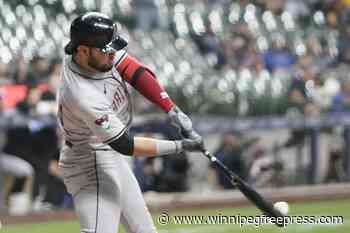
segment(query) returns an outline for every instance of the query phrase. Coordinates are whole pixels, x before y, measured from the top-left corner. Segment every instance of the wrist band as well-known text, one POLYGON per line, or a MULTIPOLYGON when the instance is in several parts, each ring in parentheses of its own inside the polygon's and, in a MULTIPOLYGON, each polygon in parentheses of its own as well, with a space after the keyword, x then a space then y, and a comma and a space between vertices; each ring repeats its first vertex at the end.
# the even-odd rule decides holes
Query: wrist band
POLYGON ((173 154, 178 154, 182 152, 183 150, 181 141, 160 140, 157 140, 156 145, 156 154, 157 156, 173 154))

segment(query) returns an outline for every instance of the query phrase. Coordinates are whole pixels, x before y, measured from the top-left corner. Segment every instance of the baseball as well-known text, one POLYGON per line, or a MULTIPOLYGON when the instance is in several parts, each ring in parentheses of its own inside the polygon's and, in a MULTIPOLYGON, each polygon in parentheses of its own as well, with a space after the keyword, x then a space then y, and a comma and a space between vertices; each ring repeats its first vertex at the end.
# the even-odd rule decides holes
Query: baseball
POLYGON ((289 211, 289 204, 286 202, 280 201, 282 202, 278 202, 274 203, 274 208, 280 211, 283 215, 287 215, 289 211))

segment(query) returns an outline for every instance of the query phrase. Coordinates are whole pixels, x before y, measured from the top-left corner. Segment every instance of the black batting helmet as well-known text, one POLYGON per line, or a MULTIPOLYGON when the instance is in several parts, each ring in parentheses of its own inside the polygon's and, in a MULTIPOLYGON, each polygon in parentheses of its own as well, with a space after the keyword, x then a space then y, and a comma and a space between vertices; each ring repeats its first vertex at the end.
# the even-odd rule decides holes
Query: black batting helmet
POLYGON ((80 45, 87 45, 85 46, 100 48, 102 51, 107 53, 112 50, 119 50, 127 46, 128 42, 117 34, 117 26, 108 16, 101 13, 95 12, 89 12, 74 19, 71 25, 70 30, 70 41, 65 47, 65 54, 72 54, 76 48, 80 45))

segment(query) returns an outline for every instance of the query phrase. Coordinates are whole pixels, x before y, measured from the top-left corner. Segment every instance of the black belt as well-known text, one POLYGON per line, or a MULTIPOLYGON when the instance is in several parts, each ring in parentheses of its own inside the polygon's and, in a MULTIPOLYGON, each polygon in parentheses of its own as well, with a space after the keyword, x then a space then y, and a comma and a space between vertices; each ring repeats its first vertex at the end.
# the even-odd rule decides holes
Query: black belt
POLYGON ((65 145, 66 145, 71 148, 73 147, 73 144, 70 142, 66 140, 65 141, 65 145))

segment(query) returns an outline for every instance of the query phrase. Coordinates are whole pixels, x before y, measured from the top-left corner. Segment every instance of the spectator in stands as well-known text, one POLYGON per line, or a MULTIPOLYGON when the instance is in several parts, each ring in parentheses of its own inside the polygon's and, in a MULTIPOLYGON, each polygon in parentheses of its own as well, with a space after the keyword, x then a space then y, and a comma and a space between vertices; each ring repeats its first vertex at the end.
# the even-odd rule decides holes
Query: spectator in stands
POLYGON ((13 84, 25 84, 25 85, 33 82, 34 84, 34 80, 28 80, 28 65, 26 61, 24 60, 23 56, 17 55, 13 61, 12 62, 10 66, 9 66, 11 70, 10 71, 12 78, 12 80, 11 80, 13 84))
POLYGON ((289 107, 294 107, 298 108, 302 113, 305 105, 305 104, 311 100, 310 86, 313 85, 314 79, 316 75, 316 71, 309 67, 305 68, 297 73, 295 78, 293 78, 289 93, 289 107))
POLYGON ((176 156, 172 156, 170 155, 163 158, 134 158, 133 167, 134 165, 134 172, 137 179, 141 188, 142 192, 152 191, 163 192, 183 192, 188 190, 187 175, 188 177, 189 163, 186 155, 176 156))
POLYGON ((3 85, 10 84, 11 82, 11 80, 9 78, 8 69, 8 65, 2 62, 0 62, 0 86, 3 85))
MULTIPOLYGON (((334 62, 334 55, 331 53, 334 53, 332 48, 328 44, 325 38, 321 37, 321 38, 315 34, 310 34, 306 40, 306 44, 308 53, 302 56, 305 57, 310 57, 311 61, 309 65, 310 66, 317 66, 319 70, 324 70, 334 62)), ((300 58, 298 62, 299 64, 301 63, 300 58)), ((308 66, 304 66, 304 68, 306 67, 308 66)))
POLYGON ((9 114, 20 115, 27 117, 35 116, 37 115, 36 108, 41 99, 41 94, 42 94, 39 88, 35 87, 29 87, 27 91, 27 95, 26 96, 22 101, 18 102, 15 109, 9 114))
MULTIPOLYGON (((248 51, 248 38, 244 35, 235 33, 233 37, 229 37, 223 40, 221 44, 222 48, 223 48, 223 52, 228 64, 233 68, 235 69, 239 69, 242 64, 242 60, 247 58, 247 56, 250 56, 245 53, 248 51)), ((245 62, 249 62, 246 59, 245 62)))
MULTIPOLYGON (((222 135, 221 142, 219 146, 214 155, 230 169, 238 175, 244 179, 247 179, 247 171, 245 162, 243 158, 243 152, 254 143, 256 142, 256 138, 250 139, 245 141, 240 134, 236 132, 227 132, 222 135)), ((211 165, 209 172, 209 181, 213 183, 214 186, 221 189, 230 189, 234 188, 232 185, 222 173, 216 170, 214 166, 211 165)))
POLYGON ((324 112, 328 112, 330 108, 332 100, 335 95, 338 91, 339 87, 339 83, 337 79, 333 77, 329 77, 327 73, 323 75, 320 75, 322 74, 316 76, 314 80, 314 82, 312 86, 311 96, 312 102, 316 104, 315 105, 319 106, 321 111, 324 112))
POLYGON ((142 192, 148 192, 146 191, 156 190, 155 183, 155 178, 158 174, 160 172, 156 171, 154 163, 155 159, 153 158, 134 158, 133 161, 133 171, 138 182, 140 186, 142 192))
POLYGON ((327 17, 329 25, 335 28, 342 30, 342 28, 346 28, 348 24, 350 21, 350 14, 349 8, 350 10, 350 5, 348 1, 346 0, 330 0, 328 1, 324 1, 327 8, 327 17))
POLYGON ((272 44, 271 48, 267 50, 267 51, 264 55, 264 61, 266 68, 269 72, 273 73, 280 70, 289 71, 291 71, 293 67, 297 60, 296 59, 295 55, 292 54, 287 45, 286 39, 285 39, 283 35, 279 33, 276 33, 272 35, 272 44))
POLYGON ((161 25, 160 22, 159 8, 155 0, 134 0, 133 2, 135 9, 137 21, 137 27, 145 31, 149 31, 159 27, 161 25))
POLYGON ((330 153, 328 166, 326 175, 325 180, 324 182, 328 183, 335 182, 341 182, 346 180, 346 176, 343 165, 343 160, 344 154, 342 146, 338 146, 336 149, 334 146, 331 149, 330 153))
POLYGON ((187 184, 188 176, 189 164, 187 156, 185 154, 178 156, 174 156, 168 155, 161 159, 162 164, 161 165, 162 168, 159 173, 155 178, 155 190, 159 192, 183 192, 188 191, 188 182, 187 184))
POLYGON ((254 44, 252 43, 251 43, 245 53, 244 53, 239 66, 241 67, 239 68, 246 68, 257 73, 260 73, 264 68, 265 67, 263 59, 261 55, 257 52, 254 44))
POLYGON ((47 81, 48 81, 45 89, 42 94, 41 99, 41 100, 48 101, 55 101, 56 97, 56 93, 57 93, 60 76, 61 64, 59 61, 54 61, 51 65, 49 69, 50 72, 48 76, 47 81))
POLYGON ((342 80, 340 92, 335 95, 332 101, 331 110, 334 113, 339 113, 350 112, 350 81, 347 77, 346 79, 342 80))
POLYGON ((28 70, 27 79, 22 83, 30 87, 34 87, 38 86, 39 83, 46 82, 45 78, 47 78, 49 70, 50 63, 48 59, 38 56, 34 56, 30 62, 28 70))
MULTIPOLYGON (((350 73, 350 44, 345 44, 344 47, 339 47, 340 50, 341 48, 341 52, 339 54, 338 59, 334 65, 336 70, 335 70, 340 76, 344 76, 350 73)), ((350 40, 350 37, 349 38, 350 40)))
MULTIPOLYGON (((317 73, 311 68, 304 68, 302 71, 298 72, 296 76, 293 80, 289 92, 288 97, 288 101, 287 116, 291 118, 291 119, 295 118, 306 117, 318 116, 320 112, 320 108, 313 102, 312 95, 312 88, 317 73)), ((284 145, 286 147, 296 146, 304 143, 304 138, 308 135, 308 131, 304 129, 296 129, 291 131, 291 135, 286 141, 284 145)))
POLYGON ((205 32, 201 34, 197 34, 193 33, 192 36, 193 40, 194 40, 198 47, 200 52, 210 60, 213 60, 213 62, 209 62, 213 65, 214 68, 219 69, 226 63, 226 59, 222 48, 220 40, 219 40, 209 24, 205 26, 207 27, 205 32))
MULTIPOLYGON (((143 192, 151 191, 164 192, 183 192, 188 190, 188 173, 190 166, 187 156, 185 154, 178 156, 167 155, 161 158, 133 158, 133 170, 143 192)), ((172 140, 181 139, 177 128, 170 124, 169 120, 163 121, 159 119, 155 119, 147 122, 138 129, 135 127, 133 128, 134 132, 140 131, 145 132, 142 136, 163 137, 172 140)))
POLYGON ((255 149, 253 155, 253 159, 249 166, 249 182, 253 184, 254 186, 259 187, 279 187, 285 184, 286 182, 285 178, 282 173, 283 171, 283 163, 275 159, 273 155, 269 154, 260 146, 255 149))

